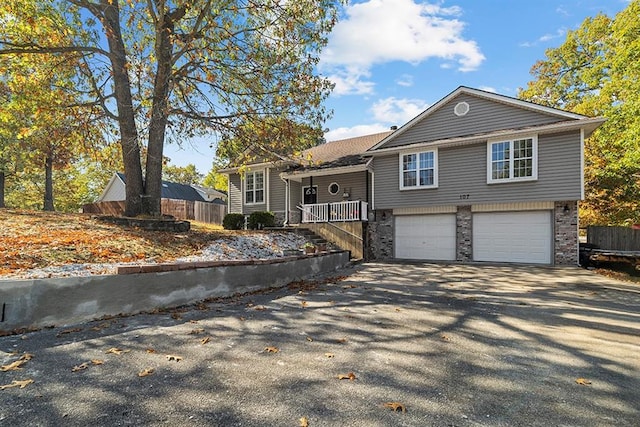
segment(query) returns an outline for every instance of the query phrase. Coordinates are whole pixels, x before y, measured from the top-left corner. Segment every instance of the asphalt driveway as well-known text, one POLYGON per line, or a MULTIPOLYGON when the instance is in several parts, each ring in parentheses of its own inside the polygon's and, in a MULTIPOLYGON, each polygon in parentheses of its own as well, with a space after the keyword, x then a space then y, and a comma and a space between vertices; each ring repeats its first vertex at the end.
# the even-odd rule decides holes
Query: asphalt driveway
POLYGON ((0 372, 0 385, 18 385, 0 391, 0 426, 116 426, 120 425, 187 426, 300 426, 302 417, 312 426, 640 426, 640 286, 610 280, 581 269, 390 263, 359 265, 338 273, 335 277, 295 284, 285 289, 213 301, 151 314, 118 317, 0 338, 0 365, 19 368, 0 372), (403 405, 396 412, 384 404, 393 402, 403 405))

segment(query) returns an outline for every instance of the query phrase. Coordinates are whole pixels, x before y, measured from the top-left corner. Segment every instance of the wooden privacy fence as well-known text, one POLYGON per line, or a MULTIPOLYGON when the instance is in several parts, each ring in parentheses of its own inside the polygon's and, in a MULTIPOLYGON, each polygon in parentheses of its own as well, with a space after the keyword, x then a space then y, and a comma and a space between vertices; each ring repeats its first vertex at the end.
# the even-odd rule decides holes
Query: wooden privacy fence
POLYGON ((596 245, 600 249, 624 251, 640 251, 640 230, 627 227, 611 226, 589 226, 587 229, 587 243, 596 245))
MULTIPOLYGON (((171 199, 161 199, 161 210, 163 214, 172 216, 178 219, 185 220, 191 220, 208 223, 221 224, 226 213, 226 205, 206 202, 171 199)), ((123 215, 125 207, 125 201, 107 201, 83 205, 83 212, 86 213, 119 216, 123 215)))

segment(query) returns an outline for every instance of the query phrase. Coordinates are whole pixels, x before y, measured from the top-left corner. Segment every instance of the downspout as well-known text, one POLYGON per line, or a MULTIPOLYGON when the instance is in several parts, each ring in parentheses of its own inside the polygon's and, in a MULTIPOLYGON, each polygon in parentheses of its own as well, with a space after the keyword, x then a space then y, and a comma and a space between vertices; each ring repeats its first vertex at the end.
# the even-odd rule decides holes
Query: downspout
POLYGON ((290 189, 289 180, 284 178, 282 174, 278 175, 283 182, 284 182, 285 186, 285 208, 284 221, 283 226, 288 226, 289 218, 290 196, 290 189))
POLYGON ((375 210, 375 173, 371 165, 374 159, 373 156, 366 164, 365 166, 367 170, 371 173, 371 203, 370 210, 373 211, 375 210))

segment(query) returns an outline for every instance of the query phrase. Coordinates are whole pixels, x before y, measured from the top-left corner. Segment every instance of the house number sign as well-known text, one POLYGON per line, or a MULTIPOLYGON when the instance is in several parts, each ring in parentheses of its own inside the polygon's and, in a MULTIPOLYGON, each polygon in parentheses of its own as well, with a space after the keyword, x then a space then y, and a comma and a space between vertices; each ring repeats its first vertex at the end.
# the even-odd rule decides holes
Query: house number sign
POLYGON ((460 200, 465 200, 470 199, 470 195, 468 194, 460 194, 459 197, 460 200))

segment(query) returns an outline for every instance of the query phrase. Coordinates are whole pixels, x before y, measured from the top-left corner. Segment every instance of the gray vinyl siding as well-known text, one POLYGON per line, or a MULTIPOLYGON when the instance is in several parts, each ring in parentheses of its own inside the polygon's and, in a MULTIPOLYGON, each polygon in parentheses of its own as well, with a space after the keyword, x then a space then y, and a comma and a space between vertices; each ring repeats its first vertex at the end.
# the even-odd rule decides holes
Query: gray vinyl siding
MULTIPOLYGON (((342 195, 346 191, 350 192, 348 200, 354 200, 367 201, 366 184, 366 171, 360 171, 351 173, 328 176, 323 176, 313 177, 313 185, 318 187, 317 199, 319 203, 339 202, 345 200, 342 195), (331 195, 328 190, 329 185, 334 182, 338 183, 340 190, 337 195, 331 195)), ((301 186, 308 186, 310 182, 309 178, 304 178, 301 186)), ((299 197, 302 197, 302 190, 300 190, 299 197)))
POLYGON ((440 148, 438 152, 439 184, 437 189, 399 190, 399 157, 398 153, 387 156, 374 158, 375 178, 375 197, 376 209, 390 209, 402 207, 416 207, 450 205, 468 205, 482 203, 503 203, 523 201, 579 200, 581 196, 580 133, 576 132, 538 136, 538 181, 487 184, 487 144, 483 143, 449 148, 440 148), (468 195, 467 199, 461 199, 461 195, 468 195))
POLYGON ((241 179, 240 175, 236 173, 229 174, 228 199, 229 213, 242 213, 242 190, 241 179))
POLYGON ((300 182, 295 181, 291 180, 290 183, 290 210, 293 211, 297 210, 297 206, 302 203, 302 187, 300 182))
POLYGON ((512 106, 466 94, 460 94, 421 121, 380 148, 396 147, 414 143, 434 141, 442 139, 474 135, 504 129, 516 129, 531 126, 549 124, 567 120, 568 119, 512 106), (469 111, 465 116, 459 117, 453 113, 456 104, 463 101, 468 103, 470 107, 469 111))
POLYGON ((286 207, 286 187, 285 182, 281 179, 279 175, 283 170, 272 168, 269 171, 269 190, 268 194, 269 200, 269 210, 272 212, 284 212, 286 207))

